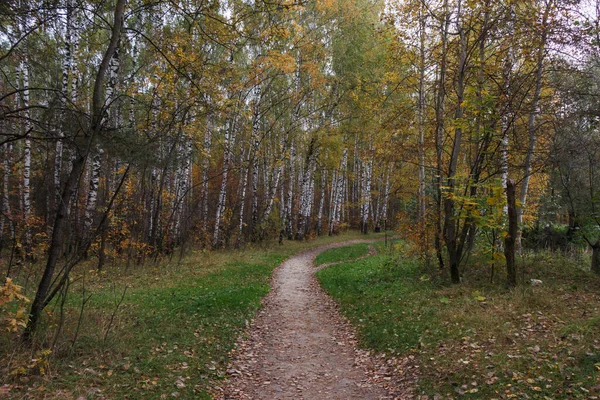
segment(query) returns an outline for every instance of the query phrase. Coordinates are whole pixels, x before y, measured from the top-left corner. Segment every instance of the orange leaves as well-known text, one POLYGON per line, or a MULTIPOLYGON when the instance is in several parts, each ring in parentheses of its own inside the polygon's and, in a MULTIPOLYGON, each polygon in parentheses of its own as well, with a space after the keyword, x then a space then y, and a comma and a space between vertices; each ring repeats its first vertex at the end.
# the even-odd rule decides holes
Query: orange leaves
POLYGON ((4 285, 0 289, 0 306, 3 306, 8 303, 15 301, 19 301, 23 302, 28 303, 29 301, 25 296, 21 294, 22 287, 13 283, 11 278, 7 277, 4 285))
POLYGON ((293 73, 296 69, 296 63, 294 59, 290 54, 286 53, 282 53, 274 50, 270 50, 266 58, 265 64, 269 67, 278 71, 285 74, 289 74, 293 73))
POLYGON ((0 289, 0 311, 6 314, 4 321, 6 328, 9 332, 16 332, 19 328, 25 326, 26 316, 27 316, 24 305, 30 302, 28 298, 21 294, 22 287, 13 283, 11 278, 6 278, 5 284, 0 289), (13 312, 6 307, 10 303, 17 303, 17 310, 13 312))
POLYGON ((333 11, 336 5, 336 1, 334 0, 318 0, 316 3, 316 7, 318 11, 322 12, 333 11))

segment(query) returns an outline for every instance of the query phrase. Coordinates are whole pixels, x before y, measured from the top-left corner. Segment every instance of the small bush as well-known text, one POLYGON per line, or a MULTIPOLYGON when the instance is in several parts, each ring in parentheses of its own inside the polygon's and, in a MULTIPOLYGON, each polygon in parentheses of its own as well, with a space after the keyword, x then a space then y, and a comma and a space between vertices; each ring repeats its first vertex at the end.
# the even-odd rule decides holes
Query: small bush
POLYGON ((543 249, 565 252, 574 249, 572 248, 582 247, 582 244, 574 230, 565 225, 550 225, 542 227, 525 228, 523 231, 523 244, 525 248, 538 250, 543 249))

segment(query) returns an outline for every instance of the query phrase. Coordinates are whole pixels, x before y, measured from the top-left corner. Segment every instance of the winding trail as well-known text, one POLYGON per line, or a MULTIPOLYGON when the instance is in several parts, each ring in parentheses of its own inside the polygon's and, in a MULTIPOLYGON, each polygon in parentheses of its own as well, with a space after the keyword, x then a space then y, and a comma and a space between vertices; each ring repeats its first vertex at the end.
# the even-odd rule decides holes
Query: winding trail
MULTIPOLYGON (((321 247, 302 252, 288 259, 275 270, 273 277, 272 290, 263 302, 264 306, 250 328, 248 339, 241 342, 234 356, 234 362, 227 372, 230 377, 227 386, 217 398, 224 399, 382 399, 395 398, 375 380, 370 379, 369 369, 373 369, 373 365, 364 351, 357 350, 352 328, 339 314, 332 299, 323 292, 314 275, 313 261, 318 254, 327 249, 358 243, 368 243, 374 240, 353 240, 321 247)), ((372 246, 368 255, 375 254, 372 246)))

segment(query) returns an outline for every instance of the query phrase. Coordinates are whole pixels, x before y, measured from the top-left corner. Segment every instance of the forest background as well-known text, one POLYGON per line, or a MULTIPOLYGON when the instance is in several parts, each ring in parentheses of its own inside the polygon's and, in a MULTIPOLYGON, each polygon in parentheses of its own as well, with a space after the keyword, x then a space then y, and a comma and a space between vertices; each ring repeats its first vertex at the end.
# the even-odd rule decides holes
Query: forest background
POLYGON ((8 332, 33 347, 48 348, 48 339, 66 335, 46 311, 61 304, 79 284, 85 301, 86 270, 100 275, 178 260, 193 251, 251 246, 331 235, 350 229, 399 232, 424 270, 457 284, 469 278, 469 262, 512 288, 518 283, 518 256, 541 248, 582 254, 588 269, 600 273, 600 182, 599 85, 600 5, 569 0, 477 1, 453 0, 268 2, 193 0, 11 0, 0 4, 0 268, 5 278, 0 305, 8 332))

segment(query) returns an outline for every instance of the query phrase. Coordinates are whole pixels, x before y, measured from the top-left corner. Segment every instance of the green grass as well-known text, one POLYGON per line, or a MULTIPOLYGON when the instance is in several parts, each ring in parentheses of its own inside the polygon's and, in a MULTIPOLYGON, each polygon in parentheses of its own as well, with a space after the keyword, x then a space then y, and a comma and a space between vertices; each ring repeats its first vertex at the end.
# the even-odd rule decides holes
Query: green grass
POLYGON ((419 344, 422 334, 434 324, 434 310, 424 294, 419 279, 420 275, 418 264, 412 261, 395 265, 389 255, 384 253, 358 261, 339 264, 319 271, 317 276, 323 288, 341 304, 346 315, 359 329, 360 338, 363 344, 370 348, 383 352, 402 352, 410 350, 419 344))
MULTIPOLYGON (((0 339, 0 382, 10 388, 9 398, 21 398, 27 393, 28 398, 59 399, 80 397, 114 399, 151 399, 170 398, 175 391, 183 399, 209 399, 210 389, 220 384, 226 369, 229 353, 260 305, 261 299, 268 293, 271 273, 284 259, 303 249, 333 242, 364 237, 352 233, 333 237, 323 237, 310 242, 287 242, 282 246, 247 248, 239 251, 195 252, 178 263, 165 263, 157 267, 130 268, 127 272, 115 265, 101 274, 89 271, 89 266, 82 265, 72 276, 75 280, 65 306, 65 328, 47 362, 44 375, 39 374, 39 366, 32 366, 31 358, 39 357, 40 353, 13 348, 16 342, 3 335, 0 339), (82 297, 81 290, 85 275, 86 293, 92 295, 85 309, 82 327, 75 345, 71 346, 82 297), (122 304, 116 308, 126 285, 128 288, 122 304), (22 367, 23 373, 13 376, 8 375, 22 367), (110 326, 112 314, 116 316, 110 326)), ((59 308, 52 306, 38 341, 40 350, 50 348, 59 318, 59 308)))
POLYGON ((369 244, 365 243, 361 243, 353 245, 337 248, 329 249, 321 253, 316 257, 315 261, 315 265, 319 266, 320 265, 338 262, 351 260, 367 255, 369 251, 369 244))
POLYGON ((446 398, 498 399, 503 398, 554 399, 581 399, 600 398, 600 312, 597 295, 600 279, 586 271, 580 260, 555 254, 534 254, 521 259, 520 278, 526 282, 531 278, 542 279, 544 283, 538 287, 523 285, 512 291, 506 290, 502 282, 502 271, 496 271, 496 283, 489 284, 489 269, 474 262, 469 266, 468 277, 462 285, 451 285, 436 274, 426 274, 415 259, 405 256, 407 245, 399 245, 396 251, 379 254, 360 261, 351 261, 326 268, 316 273, 321 284, 341 306, 343 312, 357 328, 361 345, 387 354, 401 357, 412 356, 420 371, 417 393, 431 396, 440 395, 446 398))

